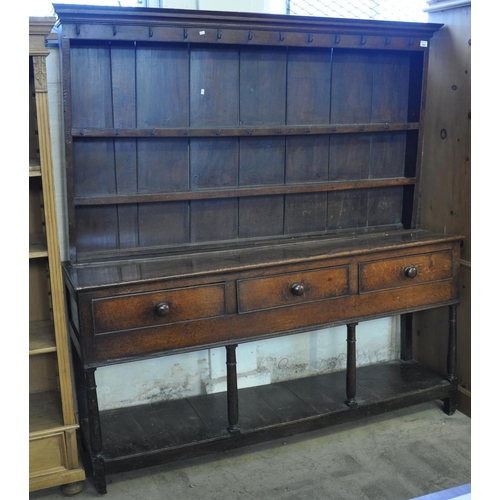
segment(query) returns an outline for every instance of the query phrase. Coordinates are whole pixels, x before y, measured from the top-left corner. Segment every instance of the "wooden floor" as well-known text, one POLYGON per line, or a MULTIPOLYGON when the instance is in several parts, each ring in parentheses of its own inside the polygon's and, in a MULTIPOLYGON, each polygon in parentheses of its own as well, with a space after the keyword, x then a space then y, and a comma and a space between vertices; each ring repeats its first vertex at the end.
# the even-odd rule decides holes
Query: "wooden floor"
POLYGON ((106 470, 111 473, 153 465, 163 461, 196 456, 290 435, 389 411, 402 407, 444 397, 450 388, 447 380, 416 363, 395 361, 388 363, 363 367, 357 371, 357 394, 358 408, 354 410, 345 406, 345 371, 239 390, 240 434, 232 435, 227 431, 227 410, 226 393, 221 393, 105 411, 101 413, 104 458, 106 462, 106 470), (406 398, 400 399, 402 392, 406 398))

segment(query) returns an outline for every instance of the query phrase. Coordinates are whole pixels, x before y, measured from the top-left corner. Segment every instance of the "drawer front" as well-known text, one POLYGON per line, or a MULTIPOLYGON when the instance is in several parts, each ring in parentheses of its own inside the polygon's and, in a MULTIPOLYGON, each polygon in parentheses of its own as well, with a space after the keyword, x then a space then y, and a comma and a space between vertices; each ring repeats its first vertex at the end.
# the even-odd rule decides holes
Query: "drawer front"
POLYGON ((402 257, 362 263, 359 266, 359 289, 361 293, 397 287, 411 286, 416 284, 447 279, 451 278, 453 274, 453 257, 451 251, 443 251, 441 252, 413 255, 402 257))
POLYGON ((46 436, 38 438, 30 439, 29 446, 29 469, 30 475, 44 471, 52 470, 57 468, 66 469, 68 464, 65 454, 65 444, 64 433, 61 432, 50 436, 46 436))
POLYGON ((262 278, 241 280, 237 281, 238 311, 241 313, 287 306, 327 299, 349 294, 349 269, 347 265, 329 268, 278 275, 262 278))
POLYGON ((224 284, 208 285, 121 296, 93 300, 94 330, 96 334, 155 326, 218 316, 225 314, 225 289, 224 284))

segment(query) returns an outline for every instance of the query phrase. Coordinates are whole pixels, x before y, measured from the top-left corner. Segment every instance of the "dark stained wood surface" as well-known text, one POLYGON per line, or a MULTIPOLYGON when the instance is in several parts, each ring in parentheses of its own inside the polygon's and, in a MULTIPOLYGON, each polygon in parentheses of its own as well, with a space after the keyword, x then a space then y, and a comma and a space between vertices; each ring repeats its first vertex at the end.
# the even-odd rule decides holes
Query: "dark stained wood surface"
MULTIPOLYGON (((429 41, 440 25, 141 8, 79 7, 56 4, 62 48, 70 262, 63 265, 77 371, 87 373, 87 386, 79 385, 83 433, 97 492, 106 492, 105 474, 208 453, 309 430, 436 399, 443 399, 445 413, 454 412, 457 388, 454 373, 456 323, 449 321, 448 380, 410 361, 356 368, 355 326, 359 321, 445 306, 455 309, 458 299, 459 237, 419 230, 420 169, 429 41), (99 412, 95 388, 90 382, 96 367, 210 347, 226 347, 228 395, 218 394, 99 412), (342 324, 348 326, 348 371, 237 390, 236 344, 342 324)), ((403 337, 411 344, 410 326, 403 337)))
POLYGON ((99 366, 172 353, 222 346, 231 343, 252 341, 309 330, 338 325, 353 321, 361 321, 457 303, 456 283, 449 280, 409 288, 403 294, 400 289, 389 289, 370 294, 354 295, 336 298, 326 301, 319 301, 237 315, 230 315, 207 319, 155 326, 146 325, 138 329, 128 329, 115 332, 107 332, 94 336, 90 331, 86 332, 86 345, 94 350, 85 357, 85 362, 90 366, 99 366))
POLYGON ((66 36, 96 39, 137 39, 151 41, 181 41, 193 43, 250 43, 258 45, 291 44, 314 47, 319 45, 334 46, 345 49, 351 44, 371 49, 378 47, 389 50, 400 49, 423 51, 425 46, 418 44, 420 40, 428 41, 442 25, 437 23, 400 23, 392 21, 369 21, 353 19, 343 19, 246 13, 195 10, 136 8, 116 8, 92 6, 83 9, 79 6, 55 3, 54 7, 58 15, 59 22, 67 25, 66 36), (310 28, 309 37, 303 27, 310 28), (317 36, 318 33, 328 33, 328 36, 317 36))
POLYGON ((141 30, 129 24, 129 10, 118 12, 107 41, 100 41, 110 27, 102 23, 110 9, 79 11, 59 5, 63 41, 69 37, 69 53, 64 56, 71 78, 65 78, 66 116, 74 118, 66 124, 71 260, 81 262, 149 253, 170 252, 174 246, 205 248, 223 242, 247 242, 261 237, 279 239, 310 234, 332 234, 348 229, 359 231, 389 225, 410 227, 414 190, 403 190, 403 186, 417 183, 415 133, 420 127, 422 76, 422 48, 409 34, 427 39, 439 26, 409 25, 404 48, 389 35, 398 25, 377 23, 373 39, 368 35, 374 27, 368 22, 352 48, 344 47, 343 29, 359 31, 358 23, 304 19, 300 22, 312 30, 291 36, 297 20, 281 16, 235 15, 230 18, 241 26, 223 26, 229 19, 221 13, 217 32, 200 27, 196 36, 190 23, 213 23, 213 14, 176 11, 154 13, 136 10, 134 22, 150 22, 147 41, 140 37, 141 30), (252 27, 244 33, 248 42, 261 35, 256 25, 280 26, 278 47, 272 44, 248 47, 224 29, 242 29, 248 22, 252 27), (160 31, 156 25, 168 19, 175 24, 182 19, 187 23, 181 40, 167 40, 175 28, 160 31), (332 44, 324 47, 326 32, 335 32, 332 44), (270 224, 259 224, 257 216, 271 220, 270 224), (106 227, 113 227, 113 235, 105 235, 106 227), (90 12, 100 16, 90 23, 90 12), (340 189, 355 190, 348 193, 335 193, 340 189), (356 217, 346 215, 356 208, 356 217), (266 217, 262 202, 271 215, 266 217))
MULTIPOLYGON (((344 421, 343 417, 350 411, 345 404, 345 371, 239 390, 241 436, 231 436, 227 430, 227 405, 225 392, 179 400, 166 401, 100 412, 104 437, 103 448, 107 469, 115 469, 121 461, 133 468, 150 465, 156 452, 175 450, 182 455, 197 447, 197 454, 203 453, 204 444, 210 451, 210 445, 220 441, 223 449, 245 444, 254 439, 263 440, 259 433, 267 428, 267 440, 287 434, 287 424, 301 426, 303 430, 310 430, 334 423, 344 421)), ((446 395, 451 385, 444 377, 413 362, 395 362, 358 368, 356 389, 359 413, 373 415, 395 408, 390 401, 396 397, 408 397, 420 402, 446 395)), ((127 466, 122 464, 120 470, 127 466)))
POLYGON ((215 274, 244 270, 265 268, 271 264, 276 265, 319 261, 334 257, 347 257, 403 248, 416 252, 423 246, 461 240, 459 235, 445 235, 418 230, 414 231, 401 230, 384 233, 369 233, 341 238, 332 238, 316 239, 306 238, 280 245, 269 245, 227 250, 221 249, 211 252, 185 254, 163 257, 104 262, 88 265, 72 266, 68 263, 64 263, 64 269, 71 284, 76 290, 95 289, 105 286, 150 282, 159 280, 215 274))

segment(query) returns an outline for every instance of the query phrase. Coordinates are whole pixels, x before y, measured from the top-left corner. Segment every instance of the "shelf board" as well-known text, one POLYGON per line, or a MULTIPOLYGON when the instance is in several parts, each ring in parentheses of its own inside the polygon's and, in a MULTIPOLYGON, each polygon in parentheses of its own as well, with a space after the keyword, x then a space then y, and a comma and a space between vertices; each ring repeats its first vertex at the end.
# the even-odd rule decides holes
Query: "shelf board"
POLYGON ((328 181, 290 185, 279 185, 252 187, 245 187, 237 186, 224 189, 210 189, 159 193, 123 194, 83 197, 75 197, 75 206, 127 204, 201 200, 258 196, 268 196, 294 194, 316 193, 345 190, 367 189, 413 185, 417 180, 413 177, 395 177, 389 178, 356 180, 346 181, 328 181))
POLYGON ((30 177, 34 177, 41 176, 41 166, 39 160, 31 158, 29 160, 29 175, 30 177))
POLYGON ((63 427, 63 420, 61 407, 61 399, 59 393, 53 391, 47 392, 33 393, 29 395, 29 427, 30 437, 34 437, 31 435, 37 433, 37 434, 58 429, 63 427))
POLYGON ((31 321, 29 327, 29 356, 34 355, 43 354, 51 352, 56 352, 55 335, 53 322, 49 320, 43 321, 31 321))
POLYGON ((74 138, 86 138, 90 137, 101 138, 125 138, 182 137, 188 138, 205 137, 232 137, 265 136, 310 135, 325 135, 364 132, 368 133, 379 132, 392 132, 412 130, 417 130, 421 127, 419 122, 406 122, 402 123, 366 123, 306 125, 294 124, 281 124, 270 126, 247 126, 225 127, 185 127, 169 128, 163 127, 143 128, 72 128, 71 133, 74 138))
POLYGON ((48 256, 48 252, 47 248, 46 237, 43 233, 36 234, 29 234, 29 259, 39 258, 43 258, 48 256))
MULTIPOLYGON (((230 434, 227 429, 227 401, 225 392, 124 408, 102 411, 101 418, 104 457, 107 471, 111 473, 228 449, 320 428, 446 397, 451 394, 451 384, 442 376, 414 362, 394 361, 362 367, 357 370, 356 408, 348 408, 346 404, 346 375, 344 371, 238 390, 240 434, 230 434)), ((82 427, 88 435, 88 422, 84 421, 82 427)))

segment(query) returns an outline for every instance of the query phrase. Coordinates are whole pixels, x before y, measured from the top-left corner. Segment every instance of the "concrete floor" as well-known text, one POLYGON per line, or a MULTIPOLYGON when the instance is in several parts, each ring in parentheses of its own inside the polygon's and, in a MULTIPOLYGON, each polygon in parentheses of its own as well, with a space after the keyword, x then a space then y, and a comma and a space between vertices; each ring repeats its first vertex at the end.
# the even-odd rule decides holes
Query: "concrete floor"
MULTIPOLYGON (((451 418, 443 413, 438 401, 352 423, 337 426, 279 440, 214 455, 108 476, 108 492, 105 496, 98 495, 90 482, 86 481, 84 490, 73 498, 79 500, 100 498, 104 500, 294 500, 408 500, 427 494, 444 490, 471 482, 471 419, 458 411, 451 418)), ((31 500, 47 500, 68 498, 58 487, 29 494, 31 500)))

